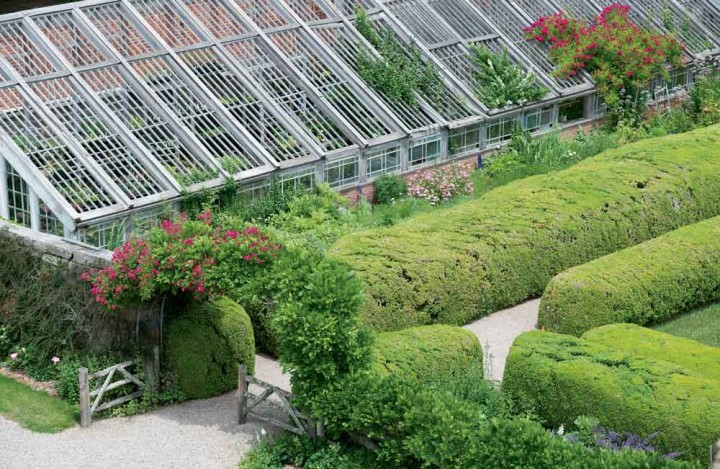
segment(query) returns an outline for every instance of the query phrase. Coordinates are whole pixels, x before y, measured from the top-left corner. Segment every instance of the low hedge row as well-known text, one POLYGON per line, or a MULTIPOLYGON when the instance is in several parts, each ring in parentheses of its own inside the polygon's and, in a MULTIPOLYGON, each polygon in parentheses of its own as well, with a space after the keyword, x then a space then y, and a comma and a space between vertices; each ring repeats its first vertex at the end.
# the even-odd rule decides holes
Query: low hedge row
POLYGON ((220 298, 212 302, 204 303, 192 302, 186 311, 170 321, 165 336, 164 362, 166 372, 170 379, 176 380, 179 389, 189 398, 207 398, 237 388, 238 365, 242 363, 247 366, 250 373, 254 372, 255 358, 255 349, 253 331, 249 317, 241 306, 227 298, 220 298))
MULTIPOLYGON (((519 336, 511 349, 504 374, 503 391, 518 405, 525 405, 551 426, 570 425, 580 416, 594 416, 606 427, 637 434, 643 437, 660 432, 652 441, 663 453, 678 451, 684 459, 706 462, 709 446, 720 438, 720 381, 691 370, 676 363, 633 354, 599 342, 548 332, 532 331, 519 336)), ((672 340, 665 345, 670 348, 672 340)))
POLYGON ((588 448, 568 441, 545 430, 540 423, 524 418, 514 418, 495 412, 488 394, 485 400, 463 399, 442 388, 427 388, 391 375, 381 379, 370 379, 366 377, 339 384, 336 391, 327 395, 321 403, 320 414, 331 437, 348 432, 377 445, 377 458, 388 467, 403 468, 432 467, 437 468, 581 468, 590 469, 623 468, 688 468, 696 466, 686 462, 667 460, 657 453, 646 453, 626 450, 617 452, 598 448, 588 448))
POLYGON ((483 360, 482 347, 476 335, 462 328, 443 325, 413 327, 401 331, 376 334, 374 346, 374 369, 382 376, 392 374, 421 380, 450 378, 461 375, 471 368, 482 368, 483 360))
POLYGON ((720 348, 710 346, 688 339, 631 324, 615 324, 599 327, 586 332, 582 337, 587 340, 635 355, 666 361, 679 365, 695 374, 720 381, 720 348))
POLYGON ((523 179, 492 191, 477 199, 446 210, 427 213, 390 227, 359 232, 340 238, 330 252, 351 266, 366 285, 365 321, 377 330, 385 331, 432 323, 461 324, 542 293, 551 278, 566 269, 657 236, 670 230, 720 214, 720 157, 720 127, 715 126, 684 134, 643 141, 606 152, 564 171, 523 179))
POLYGON ((565 271, 552 279, 544 292, 540 308, 539 323, 549 330, 561 333, 577 335, 600 325, 624 322, 640 324, 646 324, 668 319, 678 314, 720 299, 720 216, 670 232, 656 238, 565 271))

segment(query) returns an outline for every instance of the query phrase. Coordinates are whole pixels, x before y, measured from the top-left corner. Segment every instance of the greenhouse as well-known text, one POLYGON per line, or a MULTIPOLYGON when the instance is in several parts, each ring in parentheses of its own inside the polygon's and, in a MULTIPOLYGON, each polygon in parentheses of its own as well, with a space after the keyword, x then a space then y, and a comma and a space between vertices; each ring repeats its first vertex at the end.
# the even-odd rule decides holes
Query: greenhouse
MULTIPOLYGON (((388 172, 405 172, 451 159, 472 156, 505 142, 518 127, 536 133, 601 117, 604 107, 589 76, 581 74, 564 81, 553 76, 553 66, 543 45, 523 38, 522 30, 540 16, 563 10, 577 17, 590 17, 611 3, 607 0, 385 0, 233 0, 92 0, 0 15, 0 218, 44 232, 105 248, 112 236, 122 235, 173 206, 187 194, 222 187, 235 180, 239 191, 259 195, 275 177, 283 187, 307 187, 323 181, 338 189, 359 187, 388 172), (468 58, 477 45, 501 55, 536 76, 543 96, 520 104, 495 106, 478 97, 474 82, 477 64, 468 58), (372 25, 430 73, 430 81, 401 100, 367 81, 367 64, 382 62, 384 57, 359 23, 372 25)), ((671 83, 661 79, 648 89, 656 101, 692 84, 694 70, 720 54, 720 5, 713 0, 632 0, 634 22, 661 31, 674 30, 685 45, 687 69, 673 70, 671 83)))

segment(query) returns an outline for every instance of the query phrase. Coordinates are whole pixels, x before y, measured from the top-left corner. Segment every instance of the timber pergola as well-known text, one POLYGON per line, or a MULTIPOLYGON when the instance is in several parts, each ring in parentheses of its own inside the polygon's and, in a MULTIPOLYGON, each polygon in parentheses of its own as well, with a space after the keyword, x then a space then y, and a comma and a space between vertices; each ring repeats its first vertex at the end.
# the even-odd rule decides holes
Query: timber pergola
MULTIPOLYGON (((564 9, 577 17, 592 17, 612 1, 608 0, 91 0, 59 5, 0 16, 0 217, 34 229, 101 246, 171 207, 186 194, 221 187, 233 180, 250 195, 264 191, 272 174, 289 187, 309 186, 324 180, 339 189, 362 185, 385 173, 408 171, 446 159, 467 156, 505 141, 516 124, 530 131, 543 131, 558 122, 560 103, 593 103, 594 83, 585 73, 568 80, 556 79, 545 47, 522 38, 522 29, 540 16, 564 9), (439 71, 438 93, 432 97, 417 92, 413 103, 399 102, 372 88, 361 77, 357 62, 361 53, 384 60, 354 26, 357 7, 365 9, 371 22, 439 71), (473 93, 474 65, 468 59, 470 48, 480 43, 496 52, 506 51, 515 62, 537 76, 548 92, 539 102, 491 110, 473 93)), ((689 63, 720 55, 720 7, 712 0, 634 0, 629 2, 636 22, 656 30, 675 33, 686 44, 689 63)), ((691 71, 686 73, 679 85, 691 83, 691 71)), ((593 118, 595 111, 586 108, 581 118, 593 118)))

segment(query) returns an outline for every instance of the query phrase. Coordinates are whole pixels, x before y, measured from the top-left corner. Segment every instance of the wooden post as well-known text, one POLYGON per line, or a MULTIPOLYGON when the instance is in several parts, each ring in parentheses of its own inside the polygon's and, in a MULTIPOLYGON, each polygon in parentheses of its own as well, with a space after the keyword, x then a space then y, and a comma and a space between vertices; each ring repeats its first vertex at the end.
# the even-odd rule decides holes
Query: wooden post
POLYGON ((246 392, 247 394, 248 384, 246 378, 246 366, 241 364, 239 367, 238 376, 238 424, 245 424, 247 421, 246 407, 247 405, 247 399, 246 392))
POLYGON ((80 368, 78 372, 79 382, 79 396, 80 418, 81 427, 86 428, 90 426, 91 420, 89 391, 88 368, 80 368))
POLYGON ((324 439, 325 436, 324 423, 322 420, 318 420, 317 422, 316 437, 320 439, 324 439))
POLYGON ((711 453, 712 469, 720 469, 720 439, 715 446, 711 448, 711 453))

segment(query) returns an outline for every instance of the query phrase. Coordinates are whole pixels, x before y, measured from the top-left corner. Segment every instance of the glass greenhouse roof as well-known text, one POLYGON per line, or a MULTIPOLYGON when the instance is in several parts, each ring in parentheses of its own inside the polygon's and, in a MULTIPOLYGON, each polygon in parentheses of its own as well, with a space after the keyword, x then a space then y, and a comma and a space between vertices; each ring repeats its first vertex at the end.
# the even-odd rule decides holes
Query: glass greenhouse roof
MULTIPOLYGON (((470 47, 480 43, 495 51, 506 49, 517 63, 535 72, 548 89, 547 101, 588 92, 594 86, 588 75, 558 81, 542 45, 522 39, 522 29, 539 16, 563 9, 586 18, 599 12, 609 0, 88 0, 0 16, 0 139, 10 170, 31 186, 43 207, 66 226, 107 218, 115 213, 176 199, 183 193, 219 186, 229 179, 242 181, 326 158, 341 158, 412 137, 480 122, 499 112, 478 101, 472 90, 473 65, 467 58, 470 47), (409 54, 413 47, 440 72, 439 95, 416 94, 415 104, 399 102, 374 90, 361 78, 357 62, 361 50, 378 60, 380 56, 354 26, 356 5, 365 9, 374 26, 396 37, 409 54)), ((631 0, 637 21, 660 30, 674 29, 687 45, 690 59, 717 53, 720 46, 720 6, 713 0, 631 0)))

